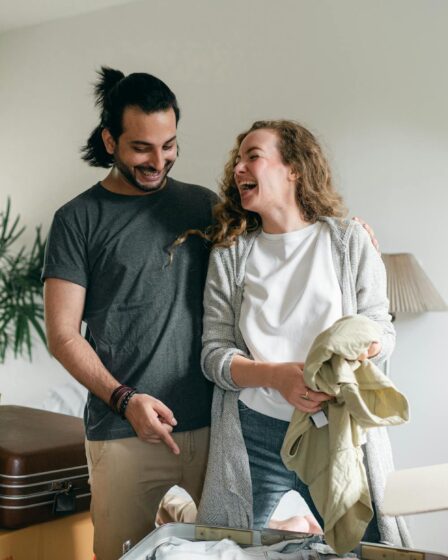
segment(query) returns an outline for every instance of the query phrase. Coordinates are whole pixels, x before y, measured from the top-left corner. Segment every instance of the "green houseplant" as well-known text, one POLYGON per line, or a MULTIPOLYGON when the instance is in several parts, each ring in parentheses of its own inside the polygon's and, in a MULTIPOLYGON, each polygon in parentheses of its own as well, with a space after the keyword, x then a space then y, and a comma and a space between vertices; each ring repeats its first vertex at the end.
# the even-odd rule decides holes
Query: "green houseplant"
POLYGON ((30 360, 32 356, 33 332, 46 344, 46 338, 42 324, 43 320, 42 286, 40 279, 44 255, 45 241, 41 237, 41 228, 37 226, 34 242, 29 250, 23 247, 17 251, 12 247, 23 233, 26 228, 19 225, 20 217, 12 218, 10 201, 8 197, 5 210, 0 210, 0 363, 4 362, 8 350, 12 351, 15 357, 27 355, 30 360))

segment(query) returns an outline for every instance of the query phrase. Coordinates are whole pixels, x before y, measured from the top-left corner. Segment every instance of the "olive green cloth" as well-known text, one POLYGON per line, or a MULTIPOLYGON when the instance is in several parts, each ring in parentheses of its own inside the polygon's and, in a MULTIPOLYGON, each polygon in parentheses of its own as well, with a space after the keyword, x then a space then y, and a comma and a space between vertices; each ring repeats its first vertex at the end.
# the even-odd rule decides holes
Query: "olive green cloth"
POLYGON ((359 362, 356 358, 366 351, 371 342, 380 340, 380 330, 373 321, 363 316, 358 315, 341 318, 316 338, 307 357, 304 368, 305 383, 311 389, 328 393, 336 398, 323 407, 327 415, 328 424, 318 430, 310 420, 309 415, 296 409, 285 437, 282 452, 282 458, 287 468, 296 472, 300 479, 307 484, 316 507, 324 521, 325 540, 339 554, 349 551, 359 543, 373 514, 370 495, 361 446, 365 442, 364 429, 372 427, 398 425, 408 420, 408 402, 378 367, 368 360, 359 362))

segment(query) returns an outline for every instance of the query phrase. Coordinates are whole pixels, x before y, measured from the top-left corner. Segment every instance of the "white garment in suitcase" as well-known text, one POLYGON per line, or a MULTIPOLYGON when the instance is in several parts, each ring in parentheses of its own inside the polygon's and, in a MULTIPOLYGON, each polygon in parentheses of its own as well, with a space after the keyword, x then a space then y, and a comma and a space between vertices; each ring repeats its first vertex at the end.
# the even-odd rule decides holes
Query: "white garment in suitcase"
POLYGON ((294 546, 294 541, 285 541, 268 546, 260 546, 244 549, 231 540, 225 539, 218 541, 203 541, 193 542, 175 537, 171 537, 168 541, 157 547, 150 558, 153 560, 184 560, 188 558, 198 560, 206 559, 207 560, 319 560, 319 556, 314 550, 298 550, 290 552, 286 550, 294 546))

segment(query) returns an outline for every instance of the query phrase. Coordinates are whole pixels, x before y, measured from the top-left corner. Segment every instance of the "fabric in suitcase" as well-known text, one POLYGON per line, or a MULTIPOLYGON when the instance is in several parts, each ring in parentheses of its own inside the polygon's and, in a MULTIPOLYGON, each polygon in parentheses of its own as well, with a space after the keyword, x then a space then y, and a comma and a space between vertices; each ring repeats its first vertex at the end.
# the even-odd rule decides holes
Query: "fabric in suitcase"
MULTIPOLYGON (((124 554, 120 560, 157 560, 158 558, 193 559, 206 557, 232 560, 236 559, 265 560, 286 558, 290 560, 320 560, 319 554, 310 547, 323 541, 321 536, 269 529, 261 531, 180 523, 169 523, 158 528, 144 538, 134 547, 124 554), (171 548, 174 543, 174 548, 171 552, 161 549, 167 545, 171 548), (186 545, 189 550, 189 543, 193 545, 189 551, 182 548, 186 545), (176 551, 176 544, 180 544, 181 548, 176 551)), ((124 551, 132 544, 128 542, 123 545, 124 551)))
MULTIPOLYGON (((169 545, 177 540, 196 542, 221 541, 224 545, 226 539, 240 545, 241 554, 233 549, 220 548, 219 553, 213 557, 229 560, 236 559, 240 560, 248 558, 255 560, 259 558, 265 560, 279 560, 283 558, 287 560, 341 560, 342 557, 333 552, 330 547, 325 544, 322 536, 267 529, 261 531, 180 523, 169 523, 158 528, 145 537, 133 548, 129 549, 130 543, 123 543, 126 551, 120 560, 165 560, 176 559, 189 560, 203 558, 213 558, 205 552, 195 555, 181 553, 181 547, 176 552, 176 546, 169 545), (172 550, 162 550, 167 543, 172 550), (261 545, 272 550, 260 550, 261 545)), ((422 550, 402 548, 375 543, 361 542, 352 553, 348 554, 346 560, 448 560, 447 554, 422 550)))
POLYGON ((88 483, 88 472, 84 444, 84 428, 82 419, 63 414, 55 413, 21 406, 4 405, 0 407, 0 528, 13 529, 50 520, 60 515, 88 510, 90 502, 90 489, 88 483))

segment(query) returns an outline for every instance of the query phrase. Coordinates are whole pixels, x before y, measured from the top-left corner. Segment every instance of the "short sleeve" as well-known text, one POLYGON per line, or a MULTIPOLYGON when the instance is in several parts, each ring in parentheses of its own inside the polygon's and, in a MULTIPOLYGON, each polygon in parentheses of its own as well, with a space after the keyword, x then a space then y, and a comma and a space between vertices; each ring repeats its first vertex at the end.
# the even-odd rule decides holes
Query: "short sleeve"
POLYGON ((55 216, 48 236, 45 253, 43 270, 41 276, 42 282, 47 278, 57 278, 69 281, 87 288, 88 284, 89 269, 88 264, 87 251, 85 238, 76 229, 75 225, 71 223, 62 215, 58 212, 55 216))

